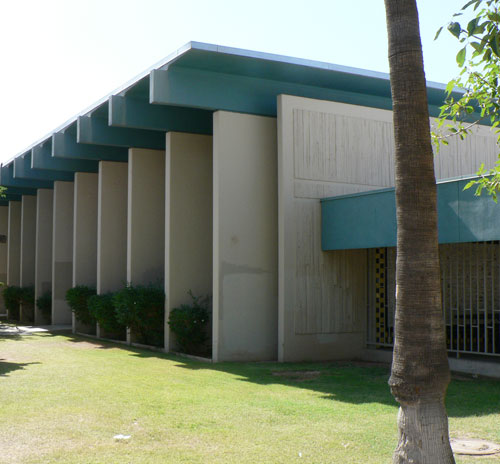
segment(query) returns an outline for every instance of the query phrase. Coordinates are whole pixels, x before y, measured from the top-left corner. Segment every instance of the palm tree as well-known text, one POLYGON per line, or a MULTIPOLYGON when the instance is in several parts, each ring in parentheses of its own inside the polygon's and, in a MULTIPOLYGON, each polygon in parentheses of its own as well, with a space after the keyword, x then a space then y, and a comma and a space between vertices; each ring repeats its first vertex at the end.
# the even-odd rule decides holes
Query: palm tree
POLYGON ((395 139, 395 173, 397 224, 396 303, 395 338, 392 369, 389 383, 393 395, 400 405, 398 419, 399 443, 394 453, 393 463, 435 464, 454 463, 448 432, 448 422, 444 401, 450 377, 445 341, 444 323, 442 315, 437 225, 437 198, 425 79, 416 0, 385 0, 389 47, 389 57, 395 139))

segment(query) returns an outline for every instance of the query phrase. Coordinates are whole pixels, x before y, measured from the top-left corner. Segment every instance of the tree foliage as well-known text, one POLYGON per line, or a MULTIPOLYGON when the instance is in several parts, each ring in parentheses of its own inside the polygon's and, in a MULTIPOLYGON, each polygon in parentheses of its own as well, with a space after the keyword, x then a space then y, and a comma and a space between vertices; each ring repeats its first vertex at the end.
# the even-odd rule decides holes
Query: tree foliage
MULTIPOLYGON (((500 0, 469 0, 447 26, 447 30, 460 42, 461 47, 456 56, 457 64, 461 69, 458 77, 450 81, 446 87, 447 99, 442 107, 435 139, 438 143, 447 144, 449 136, 457 136, 462 139, 472 132, 473 127, 477 124, 490 124, 497 135, 498 144, 500 144, 500 87, 499 83, 500 65, 500 0), (444 136, 442 130, 445 126, 449 133, 444 136), (464 21, 464 13, 469 17, 464 21), (456 90, 457 86, 460 91, 458 96, 456 90)), ((477 172, 478 178, 469 182, 465 188, 476 186, 476 195, 480 195, 484 189, 497 201, 497 194, 500 189, 500 158, 494 167, 487 168, 482 164, 477 172)), ((443 27, 437 31, 436 40, 440 34, 443 27)))

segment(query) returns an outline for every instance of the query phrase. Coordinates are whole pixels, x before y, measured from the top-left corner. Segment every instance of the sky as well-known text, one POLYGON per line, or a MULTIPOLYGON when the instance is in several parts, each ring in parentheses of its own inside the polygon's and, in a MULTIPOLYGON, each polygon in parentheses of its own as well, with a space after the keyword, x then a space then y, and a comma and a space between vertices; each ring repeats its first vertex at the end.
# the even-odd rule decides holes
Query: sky
MULTIPOLYGON (((385 13, 383 0, 196 0, 3 0, 0 4, 0 163, 10 159, 69 119, 189 41, 196 41, 314 60, 384 72, 388 72, 385 13)), ((417 0, 427 80, 446 83, 458 74, 455 57, 460 45, 449 33, 443 33, 436 42, 434 36, 439 27, 448 23, 465 2, 461 0, 417 0)))

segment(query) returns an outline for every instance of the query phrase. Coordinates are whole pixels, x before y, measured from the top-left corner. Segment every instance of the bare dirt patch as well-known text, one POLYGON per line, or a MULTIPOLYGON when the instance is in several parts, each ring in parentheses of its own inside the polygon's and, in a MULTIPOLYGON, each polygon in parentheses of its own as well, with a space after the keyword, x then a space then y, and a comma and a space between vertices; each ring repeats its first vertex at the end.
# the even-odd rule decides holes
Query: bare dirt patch
POLYGON ((495 443, 480 439, 466 438, 452 438, 450 441, 452 449, 455 454, 476 456, 489 456, 496 455, 500 454, 500 445, 495 443))

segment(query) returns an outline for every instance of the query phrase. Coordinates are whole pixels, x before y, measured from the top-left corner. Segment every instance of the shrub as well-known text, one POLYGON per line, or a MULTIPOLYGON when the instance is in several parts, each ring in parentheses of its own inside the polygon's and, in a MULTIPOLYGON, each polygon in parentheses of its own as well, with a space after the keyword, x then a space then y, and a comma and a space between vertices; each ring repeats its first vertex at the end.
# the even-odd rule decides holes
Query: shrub
POLYGON ((171 330, 175 335, 180 351, 189 354, 205 354, 206 350, 206 344, 209 335, 208 333, 210 302, 210 297, 195 297, 191 291, 188 292, 192 299, 192 304, 182 304, 177 308, 171 309, 168 322, 171 330))
POLYGON ((43 316, 46 320, 50 320, 51 319, 52 297, 51 291, 46 291, 44 294, 39 297, 36 301, 36 305, 41 312, 43 316))
POLYGON ((116 333, 124 330, 125 326, 118 322, 115 312, 115 308, 113 304, 113 293, 108 293, 106 294, 90 296, 88 300, 88 307, 90 315, 95 319, 104 330, 112 333, 116 333))
POLYGON ((21 303, 23 290, 20 286, 5 286, 3 290, 3 296, 6 309, 9 311, 9 318, 15 320, 19 320, 20 314, 20 309, 19 307, 21 303))
POLYGON ((34 293, 34 288, 30 286, 31 287, 22 287, 21 290, 21 304, 26 305, 34 305, 34 298, 35 300, 34 293))
POLYGON ((66 301, 75 315, 75 318, 80 322, 87 325, 92 325, 96 323, 96 318, 89 312, 88 302, 89 298, 96 294, 96 290, 87 286, 80 285, 69 289, 66 293, 66 301))
POLYGON ((165 294, 161 287, 152 285, 146 286, 139 285, 135 286, 128 284, 125 288, 114 294, 113 299, 117 320, 125 326, 129 327, 140 343, 158 346, 162 346, 164 342, 164 306, 165 294))

